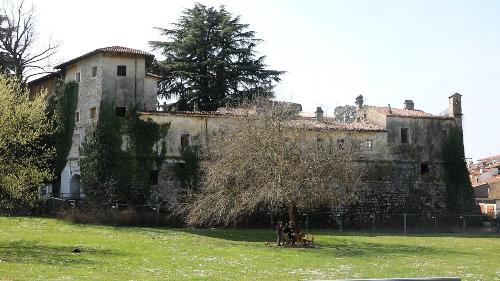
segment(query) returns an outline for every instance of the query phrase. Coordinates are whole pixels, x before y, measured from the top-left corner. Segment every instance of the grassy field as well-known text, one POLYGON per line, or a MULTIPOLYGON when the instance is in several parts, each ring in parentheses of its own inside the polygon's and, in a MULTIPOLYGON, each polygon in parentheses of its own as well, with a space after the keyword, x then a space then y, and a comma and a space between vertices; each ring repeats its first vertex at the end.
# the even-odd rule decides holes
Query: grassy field
POLYGON ((500 236, 421 235, 403 236, 388 234, 344 234, 315 231, 317 247, 304 249, 266 246, 264 241, 270 241, 274 238, 272 230, 222 230, 218 229, 196 230, 119 227, 88 225, 76 225, 53 219, 0 217, 0 280, 293 280, 316 279, 437 276, 458 276, 465 280, 500 280, 500 236), (78 255, 70 251, 77 246, 84 251, 78 255))

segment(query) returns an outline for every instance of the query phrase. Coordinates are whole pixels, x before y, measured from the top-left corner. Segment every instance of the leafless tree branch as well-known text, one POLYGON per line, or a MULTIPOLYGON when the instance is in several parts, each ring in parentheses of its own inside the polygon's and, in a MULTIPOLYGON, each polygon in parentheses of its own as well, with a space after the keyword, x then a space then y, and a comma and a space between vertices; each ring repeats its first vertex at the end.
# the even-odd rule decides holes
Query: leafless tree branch
POLYGON ((239 217, 250 213, 260 207, 273 208, 286 208, 291 221, 297 222, 297 211, 320 207, 333 207, 354 198, 354 192, 360 182, 360 174, 355 163, 359 153, 359 144, 355 141, 347 142, 341 147, 333 146, 328 132, 315 131, 296 122, 297 118, 290 106, 266 102, 256 105, 250 112, 227 123, 202 151, 200 167, 202 177, 200 193, 195 194, 187 208, 187 220, 189 224, 227 224, 239 217))
POLYGON ((37 34, 35 29, 36 19, 33 7, 25 9, 24 0, 17 3, 6 1, 11 5, 5 5, 0 11, 0 52, 4 52, 9 58, 9 63, 5 68, 12 74, 24 85, 30 77, 47 72, 44 66, 39 65, 41 62, 47 60, 57 52, 59 45, 49 40, 48 46, 38 50, 35 45, 37 41, 37 34))

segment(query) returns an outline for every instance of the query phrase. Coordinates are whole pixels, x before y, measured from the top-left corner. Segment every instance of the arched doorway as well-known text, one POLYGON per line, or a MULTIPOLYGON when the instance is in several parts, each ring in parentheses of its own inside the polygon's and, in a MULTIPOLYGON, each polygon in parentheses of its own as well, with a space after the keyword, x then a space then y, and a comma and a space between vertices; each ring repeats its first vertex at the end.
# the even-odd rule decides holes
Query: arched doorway
POLYGON ((80 193, 80 175, 76 174, 74 175, 73 175, 70 181, 70 196, 73 197, 79 197, 80 193))

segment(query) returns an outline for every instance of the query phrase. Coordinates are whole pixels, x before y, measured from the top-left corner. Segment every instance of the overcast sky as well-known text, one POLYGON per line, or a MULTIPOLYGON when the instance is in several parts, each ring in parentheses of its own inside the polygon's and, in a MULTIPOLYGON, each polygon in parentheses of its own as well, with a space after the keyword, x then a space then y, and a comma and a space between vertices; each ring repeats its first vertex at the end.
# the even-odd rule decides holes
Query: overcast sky
MULTIPOLYGON (((466 155, 474 159, 500 153, 498 119, 500 104, 500 1, 421 1, 382 1, 338 1, 326 0, 292 1, 288 0, 218 1, 199 0, 202 4, 213 6, 225 5, 230 12, 241 17, 241 22, 250 24, 263 41, 258 50, 266 57, 270 68, 288 71, 277 89, 278 99, 302 103, 305 111, 313 112, 316 106, 322 106, 329 115, 337 105, 353 104, 356 96, 363 93, 367 104, 402 108, 404 99, 412 99, 417 109, 437 114, 447 108, 449 96, 456 92, 463 94, 464 128, 466 155)), ((88 0, 33 0, 38 16, 37 27, 42 41, 49 37, 61 43, 61 48, 52 63, 64 61, 101 47, 118 45, 150 51, 148 40, 161 39, 153 27, 166 27, 177 20, 182 10, 193 6, 194 1, 184 0, 155 1, 151 0, 132 1, 88 0)))

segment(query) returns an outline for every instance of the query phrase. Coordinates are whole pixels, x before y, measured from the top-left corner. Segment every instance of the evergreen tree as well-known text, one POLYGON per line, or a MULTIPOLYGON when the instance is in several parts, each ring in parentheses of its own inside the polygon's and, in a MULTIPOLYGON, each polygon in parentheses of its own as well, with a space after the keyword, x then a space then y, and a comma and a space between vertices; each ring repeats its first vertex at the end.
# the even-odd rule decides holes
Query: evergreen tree
POLYGON ((255 38, 255 32, 248 30, 249 25, 240 23, 240 17, 234 17, 222 6, 218 9, 196 3, 194 8, 186 9, 172 29, 164 28, 158 28, 163 36, 167 36, 167 41, 153 41, 149 43, 154 50, 159 50, 166 60, 155 63, 155 71, 162 76, 159 85, 159 94, 167 98, 178 98, 178 108, 182 110, 192 110, 196 102, 201 110, 214 110, 228 103, 236 103, 257 97, 273 98, 273 82, 279 82, 282 71, 267 70, 264 62, 265 56, 256 57, 255 47, 261 40, 255 38))

